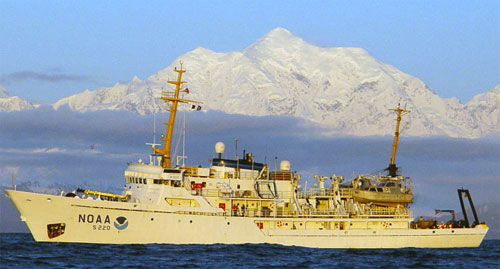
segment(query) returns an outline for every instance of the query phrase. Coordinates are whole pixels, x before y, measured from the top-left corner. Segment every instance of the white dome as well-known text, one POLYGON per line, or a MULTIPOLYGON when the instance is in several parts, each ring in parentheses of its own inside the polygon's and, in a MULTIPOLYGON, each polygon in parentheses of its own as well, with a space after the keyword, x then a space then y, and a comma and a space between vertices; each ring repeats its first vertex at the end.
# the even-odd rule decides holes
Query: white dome
POLYGON ((288 160, 284 160, 280 162, 280 171, 287 172, 291 170, 291 166, 289 161, 288 160))
POLYGON ((218 153, 224 153, 225 149, 225 144, 222 142, 217 142, 215 145, 215 152, 218 153))

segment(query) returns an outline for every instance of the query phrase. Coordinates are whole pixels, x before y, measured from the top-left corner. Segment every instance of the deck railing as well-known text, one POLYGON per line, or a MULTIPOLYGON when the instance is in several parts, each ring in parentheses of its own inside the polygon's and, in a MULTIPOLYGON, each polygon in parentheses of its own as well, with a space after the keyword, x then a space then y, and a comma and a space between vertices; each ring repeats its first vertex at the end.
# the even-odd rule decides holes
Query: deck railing
MULTIPOLYGON (((334 190, 331 188, 326 188, 322 189, 316 188, 312 188, 302 192, 298 192, 298 198, 304 199, 313 196, 334 196, 334 190)), ((336 194, 341 196, 341 198, 346 197, 352 197, 353 192, 353 188, 340 188, 336 194)))
POLYGON ((276 209, 276 211, 267 208, 259 210, 260 209, 246 209, 239 208, 237 209, 226 209, 225 211, 226 215, 246 217, 265 217, 274 218, 272 217, 281 218, 312 218, 310 217, 319 218, 392 218, 396 219, 399 218, 406 218, 410 217, 408 210, 401 210, 398 212, 393 211, 379 212, 372 212, 373 214, 365 214, 361 215, 351 214, 343 214, 336 210, 306 210, 301 213, 294 210, 280 209, 276 209))
POLYGON ((288 192, 285 191, 277 192, 277 196, 275 200, 275 198, 271 198, 259 197, 256 192, 248 190, 242 190, 232 191, 231 193, 225 192, 219 189, 203 189, 200 191, 192 190, 192 194, 199 195, 206 197, 214 197, 230 199, 249 199, 270 200, 268 201, 276 200, 289 199, 293 199, 293 192, 288 191, 288 192))

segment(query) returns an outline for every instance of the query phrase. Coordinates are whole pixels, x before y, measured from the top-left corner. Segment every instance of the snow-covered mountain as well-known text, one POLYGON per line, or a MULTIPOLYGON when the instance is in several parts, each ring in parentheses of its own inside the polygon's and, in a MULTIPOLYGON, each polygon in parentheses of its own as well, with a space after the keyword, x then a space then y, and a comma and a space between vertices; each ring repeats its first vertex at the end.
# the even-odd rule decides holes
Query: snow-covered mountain
POLYGON ((327 133, 355 135, 384 135, 393 133, 394 115, 387 109, 396 107, 399 102, 412 112, 405 119, 410 121, 406 134, 418 136, 439 135, 455 137, 477 137, 500 132, 500 95, 498 87, 487 93, 478 95, 465 105, 454 98, 442 99, 420 80, 376 59, 360 48, 322 48, 314 46, 295 36, 285 29, 276 28, 242 51, 219 53, 203 48, 197 48, 181 56, 166 68, 142 81, 135 76, 129 84, 117 84, 92 91, 87 90, 81 93, 61 99, 53 105, 55 109, 67 105, 74 110, 82 111, 107 109, 135 111, 144 114, 165 109, 165 105, 158 98, 162 88, 172 88, 165 82, 176 77, 172 70, 182 61, 187 72, 184 77, 190 90, 189 99, 204 101, 204 109, 249 115, 291 115, 309 120, 324 128, 327 133))
POLYGON ((4 87, 0 86, 0 112, 8 112, 15 111, 28 110, 36 108, 37 106, 30 102, 24 99, 17 96, 9 96, 8 92, 4 87))
POLYGON ((500 85, 498 85, 486 93, 475 95, 470 101, 465 104, 465 108, 466 110, 477 124, 477 128, 479 128, 482 133, 489 134, 500 134, 500 85))

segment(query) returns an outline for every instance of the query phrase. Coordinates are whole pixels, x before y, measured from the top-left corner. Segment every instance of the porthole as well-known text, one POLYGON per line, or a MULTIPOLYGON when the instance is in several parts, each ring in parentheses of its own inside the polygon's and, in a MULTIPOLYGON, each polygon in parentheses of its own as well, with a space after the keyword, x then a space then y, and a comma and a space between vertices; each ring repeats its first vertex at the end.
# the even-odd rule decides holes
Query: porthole
POLYGON ((230 222, 227 222, 227 225, 230 225, 230 222))
POLYGON ((191 221, 190 219, 190 223, 193 223, 192 219, 191 221))

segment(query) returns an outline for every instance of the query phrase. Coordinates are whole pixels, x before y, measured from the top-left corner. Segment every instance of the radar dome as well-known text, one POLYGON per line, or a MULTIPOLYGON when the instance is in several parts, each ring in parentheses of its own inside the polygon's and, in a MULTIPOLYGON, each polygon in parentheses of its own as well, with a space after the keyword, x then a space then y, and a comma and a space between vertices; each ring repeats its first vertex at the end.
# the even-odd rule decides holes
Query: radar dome
POLYGON ((284 172, 287 172, 291 170, 291 166, 289 161, 288 160, 284 160, 280 162, 280 170, 284 172))
POLYGON ((218 153, 224 153, 225 149, 225 144, 222 142, 217 142, 215 145, 215 152, 218 153))

